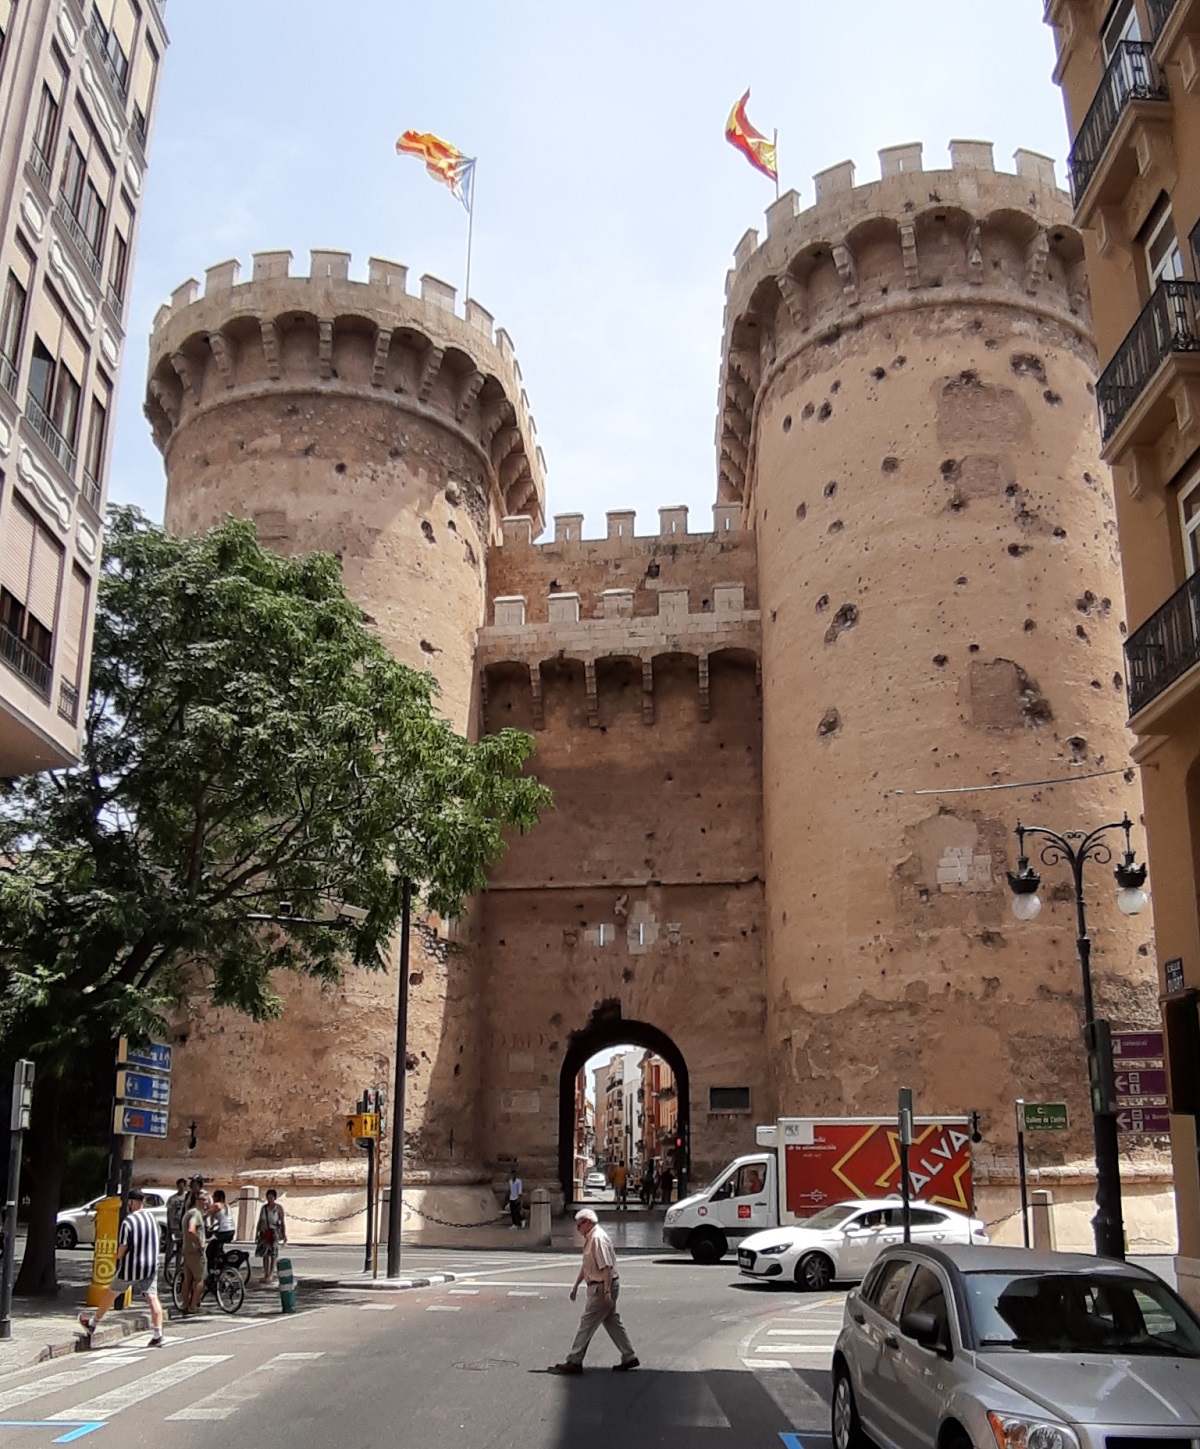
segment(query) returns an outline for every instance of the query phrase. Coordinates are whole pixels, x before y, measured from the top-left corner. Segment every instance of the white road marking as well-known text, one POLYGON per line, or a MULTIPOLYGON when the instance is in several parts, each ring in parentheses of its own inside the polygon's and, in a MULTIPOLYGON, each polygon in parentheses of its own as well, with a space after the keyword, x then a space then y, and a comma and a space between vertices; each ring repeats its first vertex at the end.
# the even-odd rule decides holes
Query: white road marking
POLYGON ((444 1305, 436 1304, 427 1306, 425 1311, 430 1312, 457 1312, 461 1311, 461 1305, 444 1305))
POLYGON ((394 1311, 397 1305, 393 1303, 386 1304, 374 1303, 362 1303, 358 1305, 360 1311, 394 1311))
POLYGON ((48 1421, 80 1421, 105 1420, 133 1405, 166 1391, 208 1369, 229 1359, 232 1355, 197 1355, 188 1357, 94 1398, 48 1416, 48 1421))
POLYGON ((746 1367, 753 1370, 780 1369, 789 1369, 793 1366, 786 1360, 770 1360, 766 1359, 754 1360, 742 1358, 741 1362, 746 1367))
POLYGON ((121 1367, 141 1362, 142 1355, 126 1355, 90 1362, 25 1384, 0 1393, 0 1414, 33 1399, 47 1396, 121 1367))
POLYGON ((797 1337, 802 1336, 822 1338, 829 1341, 831 1348, 838 1335, 824 1329, 789 1328, 772 1328, 767 1330, 768 1336, 776 1336, 797 1337))
POLYGON ((755 1347, 755 1353, 772 1354, 818 1354, 827 1359, 834 1345, 810 1344, 775 1343, 768 1345, 755 1347))
POLYGON ((525 1297, 540 1298, 544 1295, 534 1290, 526 1289, 520 1290, 508 1290, 507 1296, 514 1297, 525 1297))
POLYGON ((258 1397, 265 1387, 267 1378, 297 1373, 302 1365, 322 1357, 322 1352, 304 1353, 281 1353, 251 1371, 189 1406, 166 1417, 166 1421, 214 1421, 226 1419, 244 1404, 258 1397))
POLYGON ((453 1288, 448 1290, 450 1296, 479 1296, 479 1288, 453 1288))

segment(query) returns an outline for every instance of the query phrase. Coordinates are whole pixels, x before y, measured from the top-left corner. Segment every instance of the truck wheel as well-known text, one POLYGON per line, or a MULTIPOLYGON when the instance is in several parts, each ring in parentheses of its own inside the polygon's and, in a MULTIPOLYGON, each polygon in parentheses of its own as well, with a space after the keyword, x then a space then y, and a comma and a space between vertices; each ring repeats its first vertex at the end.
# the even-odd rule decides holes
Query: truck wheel
POLYGON ((796 1267, 794 1277, 798 1286, 809 1291, 825 1291, 834 1279, 834 1263, 825 1255, 817 1252, 808 1254, 801 1258, 796 1267))
POLYGON ((712 1264, 718 1262, 724 1255, 727 1249, 727 1244, 722 1234, 710 1229, 705 1229, 693 1233, 689 1245, 691 1254, 694 1261, 701 1264, 712 1264))
POLYGON ((836 1372, 832 1403, 831 1422, 833 1449, 865 1449, 867 1441, 860 1422, 855 1399, 848 1371, 843 1367, 836 1372))

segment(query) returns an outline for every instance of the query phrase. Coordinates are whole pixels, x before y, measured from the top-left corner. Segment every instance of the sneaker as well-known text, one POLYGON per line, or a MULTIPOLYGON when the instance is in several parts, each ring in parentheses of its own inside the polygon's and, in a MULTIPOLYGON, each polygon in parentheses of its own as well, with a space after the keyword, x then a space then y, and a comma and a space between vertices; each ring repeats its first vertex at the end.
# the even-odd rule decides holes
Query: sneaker
POLYGON ((584 1372, 582 1364, 566 1361, 550 1366, 548 1372, 565 1376, 580 1375, 584 1372))
POLYGON ((96 1321, 94 1317, 86 1312, 82 1312, 78 1315, 80 1324, 89 1338, 93 1335, 96 1327, 96 1321))
POLYGON ((636 1369, 640 1366, 640 1360, 635 1356, 630 1359, 623 1360, 617 1364, 612 1366, 613 1371, 628 1371, 636 1369))
POLYGON ((150 1348, 160 1348, 164 1346, 164 1336, 160 1333, 151 1337, 147 1345, 150 1348))

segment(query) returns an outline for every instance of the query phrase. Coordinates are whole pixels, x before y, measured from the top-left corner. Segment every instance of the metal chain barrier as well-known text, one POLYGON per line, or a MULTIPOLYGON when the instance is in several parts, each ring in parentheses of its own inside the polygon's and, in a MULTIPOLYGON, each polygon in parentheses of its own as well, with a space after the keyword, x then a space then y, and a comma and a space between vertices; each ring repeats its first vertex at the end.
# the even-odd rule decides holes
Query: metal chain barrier
POLYGON ((498 1210, 493 1218, 482 1222, 466 1223, 459 1223, 447 1221, 426 1213, 411 1204, 405 1203, 406 1209, 425 1221, 451 1228, 459 1228, 463 1229, 488 1227, 508 1218, 508 1213, 498 1210))
MULTIPOLYGON (((462 1223, 445 1220, 424 1212, 411 1203, 405 1202, 405 1209, 425 1221, 450 1228, 467 1229, 488 1227, 507 1219, 508 1213, 498 1209, 493 1218, 478 1222, 462 1223)), ((365 1205, 345 1214, 323 1219, 306 1217, 285 1206, 284 1210, 288 1221, 294 1221, 312 1225, 325 1226, 350 1220, 367 1212, 365 1205)), ((246 1194, 242 1194, 233 1199, 233 1203, 264 1201, 246 1194)))

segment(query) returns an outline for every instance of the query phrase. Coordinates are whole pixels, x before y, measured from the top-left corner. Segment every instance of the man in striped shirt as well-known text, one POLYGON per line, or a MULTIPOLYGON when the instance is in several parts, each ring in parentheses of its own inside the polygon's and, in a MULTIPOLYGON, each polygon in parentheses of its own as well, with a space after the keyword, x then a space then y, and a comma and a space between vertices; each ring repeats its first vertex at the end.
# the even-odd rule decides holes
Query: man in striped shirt
POLYGON ((162 1310, 156 1286, 160 1245, 159 1225, 151 1212, 144 1207, 144 1196, 141 1189, 131 1188, 128 1195, 129 1212, 120 1225, 117 1255, 117 1274, 110 1286, 104 1292, 100 1303, 90 1315, 85 1312, 80 1314, 80 1321, 90 1341, 99 1323, 117 1299, 130 1289, 144 1298, 150 1310, 152 1325, 151 1347, 161 1347, 164 1341, 162 1331, 162 1310))

